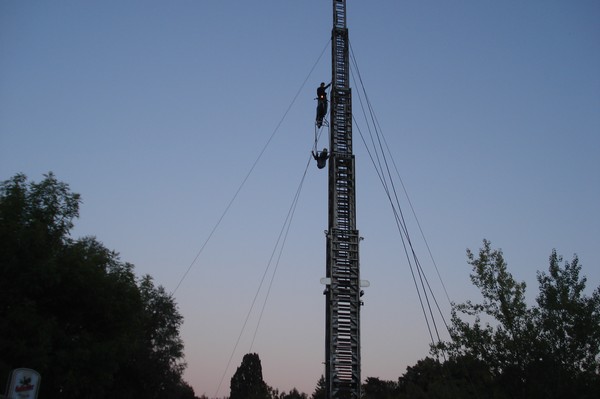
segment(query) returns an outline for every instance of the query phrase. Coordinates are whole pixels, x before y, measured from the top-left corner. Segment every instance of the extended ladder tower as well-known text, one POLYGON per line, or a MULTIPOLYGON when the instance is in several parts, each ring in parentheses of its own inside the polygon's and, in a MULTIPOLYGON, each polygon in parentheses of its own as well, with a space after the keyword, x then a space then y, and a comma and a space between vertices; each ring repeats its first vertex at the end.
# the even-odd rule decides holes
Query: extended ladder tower
POLYGON ((330 146, 328 196, 329 213, 328 217, 326 275, 325 281, 326 309, 326 382, 329 399, 352 399, 360 397, 360 331, 361 283, 359 271, 359 235, 356 225, 355 192, 355 161, 352 149, 352 119, 349 58, 348 30, 346 26, 346 0, 333 0, 332 61, 332 81, 330 115, 330 146))

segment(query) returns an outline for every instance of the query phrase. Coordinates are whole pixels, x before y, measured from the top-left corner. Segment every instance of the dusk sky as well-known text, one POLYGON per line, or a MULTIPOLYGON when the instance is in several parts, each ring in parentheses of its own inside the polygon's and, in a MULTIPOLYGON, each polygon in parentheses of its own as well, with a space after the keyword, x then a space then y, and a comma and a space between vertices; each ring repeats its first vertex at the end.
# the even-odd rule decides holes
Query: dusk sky
MULTIPOLYGON (((149 274, 174 297, 185 320, 182 329, 187 365, 185 377, 199 395, 227 396, 231 377, 248 351, 260 354, 265 382, 283 391, 295 387, 311 395, 324 368, 324 298, 319 279, 325 275, 325 235, 327 227, 327 171, 310 164, 260 323, 260 311, 276 265, 268 263, 313 149, 316 86, 331 79, 331 0, 186 1, 124 0, 82 1, 0 0, 0 180, 5 180, 22 171, 35 182, 51 171, 84 199, 73 237, 92 235, 135 266, 137 275, 149 274), (267 275, 251 313, 250 309, 263 275, 267 275), (250 171, 249 177, 226 212, 227 207, 250 171)), ((527 282, 527 300, 533 304, 537 293, 536 270, 546 270, 553 247, 569 262, 576 253, 588 279, 588 293, 600 284, 600 4, 597 0, 457 1, 347 0, 350 41, 364 85, 452 302, 481 299, 470 281, 465 249, 478 250, 485 237, 502 250, 513 277, 527 282)), ((361 277, 370 281, 362 310, 362 375, 394 380, 428 353, 429 336, 390 207, 358 131, 367 132, 356 95, 363 88, 353 81, 358 228, 361 236, 361 277)), ((448 321, 451 309, 414 219, 409 227, 422 264, 448 321)), ((402 211, 409 216, 413 213, 404 198, 402 211)), ((318 146, 328 144, 324 134, 318 146)))

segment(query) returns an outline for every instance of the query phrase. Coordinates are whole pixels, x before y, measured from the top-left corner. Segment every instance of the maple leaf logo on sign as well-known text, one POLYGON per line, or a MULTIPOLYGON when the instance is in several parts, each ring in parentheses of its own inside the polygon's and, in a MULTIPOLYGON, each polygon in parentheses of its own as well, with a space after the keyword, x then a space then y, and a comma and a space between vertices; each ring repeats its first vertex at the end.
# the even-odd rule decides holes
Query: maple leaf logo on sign
POLYGON ((33 399, 37 398, 38 391, 41 378, 39 373, 35 370, 24 368, 21 368, 13 370, 8 391, 8 398, 29 399, 33 399))
POLYGON ((23 376, 20 380, 18 386, 14 388, 16 392, 20 392, 29 391, 34 389, 34 387, 31 383, 31 377, 27 376, 23 376))

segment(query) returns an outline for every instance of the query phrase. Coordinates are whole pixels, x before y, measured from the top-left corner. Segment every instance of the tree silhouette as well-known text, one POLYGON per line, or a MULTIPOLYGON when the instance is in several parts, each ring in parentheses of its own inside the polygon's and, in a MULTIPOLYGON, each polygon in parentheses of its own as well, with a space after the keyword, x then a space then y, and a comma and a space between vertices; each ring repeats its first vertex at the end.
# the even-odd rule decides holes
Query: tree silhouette
POLYGON ((315 390, 312 395, 310 399, 327 399, 327 389, 325 379, 323 375, 322 374, 317 383, 315 390))
POLYGON ((538 273, 539 293, 536 306, 528 307, 525 301, 525 282, 516 282, 509 272, 501 250, 493 250, 489 241, 485 239, 477 257, 468 250, 469 263, 472 267, 471 281, 480 290, 483 297, 483 303, 468 302, 452 306, 451 341, 438 344, 433 350, 434 354, 447 353, 453 361, 458 362, 462 359, 471 359, 480 363, 483 370, 489 370, 493 385, 507 397, 516 398, 527 398, 600 397, 600 287, 596 288, 590 297, 584 294, 586 279, 579 276, 581 268, 577 257, 561 266, 562 258, 552 251, 548 273, 538 273))
POLYGON ((257 353, 251 353, 244 356, 241 364, 237 369, 231 380, 230 387, 230 399, 270 399, 267 384, 263 381, 261 361, 257 353))
POLYGON ((182 319, 172 298, 160 287, 155 287, 150 277, 136 278, 133 265, 121 261, 117 253, 106 248, 95 237, 71 238, 70 232, 79 213, 80 197, 50 172, 40 183, 28 182, 26 176, 19 174, 0 184, 0 307, 0 385, 12 369, 25 366, 37 370, 44 378, 39 397, 84 398, 194 398, 193 390, 181 380, 183 347, 178 334, 182 319))

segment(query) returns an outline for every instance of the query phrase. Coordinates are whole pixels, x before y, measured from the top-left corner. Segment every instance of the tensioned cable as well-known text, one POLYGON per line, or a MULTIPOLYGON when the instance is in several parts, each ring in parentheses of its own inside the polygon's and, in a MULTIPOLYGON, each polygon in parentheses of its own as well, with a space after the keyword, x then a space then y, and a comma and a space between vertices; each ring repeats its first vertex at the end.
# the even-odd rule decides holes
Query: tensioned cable
MULTIPOLYGON (((378 144, 376 144, 370 127, 367 123, 375 153, 377 158, 380 170, 379 175, 395 215, 397 225, 399 229, 404 235, 401 234, 403 244, 415 286, 429 332, 433 345, 435 342, 429 321, 430 317, 439 342, 439 333, 433 312, 431 308, 430 299, 425 285, 427 285, 443 320, 443 316, 437 302, 414 250, 410 236, 399 201, 398 197, 389 168, 389 165, 381 144, 380 135, 374 123, 374 128, 376 132, 378 144), (378 153, 381 152, 387 174, 383 175, 383 167, 378 153), (415 266, 413 269, 413 264, 410 259, 406 243, 408 243, 414 262, 415 266), (421 294, 422 290, 429 313, 429 318, 427 315, 421 294), (388 178, 394 195, 396 206, 394 203, 387 180, 388 178), (414 271, 416 269, 421 288, 420 290, 414 271), (376 150, 379 146, 379 152, 376 150)), ((373 120, 373 111, 367 98, 367 103, 373 120)), ((359 98, 366 119, 366 114, 359 92, 359 98)), ((361 132, 361 136, 366 147, 368 147, 364 139, 361 132)), ((366 92, 363 84, 363 90, 366 97, 366 92)), ((373 160, 376 169, 375 161, 373 160)))
MULTIPOLYGON (((385 136, 381 134, 382 139, 388 154, 389 154, 397 176, 402 186, 407 200, 410 206, 415 219, 432 261, 435 267, 437 275, 444 290, 444 292, 449 303, 452 305, 452 301, 450 299, 436 263, 431 252, 429 245, 425 237, 422 229, 413 207, 402 178, 401 178, 396 164, 393 157, 385 136)), ((413 250, 413 254, 419 275, 424 279, 426 285, 433 299, 438 311, 447 331, 450 332, 450 330, 437 301, 434 293, 423 271, 418 258, 413 250)), ((373 124, 376 130, 382 131, 381 127, 377 119, 369 101, 361 78, 361 84, 363 88, 364 94, 370 110, 373 120, 373 124)), ((441 342, 435 321, 431 313, 431 309, 429 308, 439 342, 441 342)), ((370 154, 370 152, 361 132, 361 137, 366 148, 370 154)), ((446 359, 446 354, 443 350, 441 354, 445 361, 446 359)), ((461 363, 463 370, 463 372, 467 373, 467 371, 464 364, 461 363)), ((468 379, 469 384, 473 387, 472 379, 468 379)), ((430 329, 429 332, 433 344, 433 338, 430 329)), ((429 329, 429 322, 427 321, 427 317, 425 314, 426 322, 429 329)), ((480 397, 479 393, 475 392, 476 397, 480 397)), ((445 368, 441 373, 446 374, 445 368)), ((421 296, 418 291, 419 296, 419 300, 421 300, 421 296)), ((362 106, 362 99, 359 98, 362 106)), ((385 157, 385 152, 381 149, 384 155, 385 157)), ((390 175, 390 181, 393 183, 390 175)), ((424 280, 421 280, 422 285, 424 280)), ((359 76, 360 78, 360 72, 358 72, 359 76)), ((397 202, 399 208, 399 202, 397 202)), ((413 274, 413 280, 414 278, 414 272, 413 274)), ((422 290, 425 290, 424 286, 422 290)), ((422 302, 420 306, 423 306, 422 302)), ((356 63, 355 58, 354 61, 356 63)), ((412 274, 412 267, 411 272, 412 274)), ((363 110, 364 113, 364 107, 363 110)), ((388 171, 389 174, 389 168, 388 171)))
MULTIPOLYGON (((375 155, 377 158, 377 162, 376 162, 357 122, 355 118, 354 120, 361 137, 374 166, 385 191, 392 208, 397 226, 400 232, 400 236, 409 267, 416 290, 423 314, 430 336, 432 342, 434 342, 433 333, 432 335, 431 327, 421 292, 418 285, 417 278, 415 274, 415 268, 409 256, 409 252, 407 246, 407 240, 412 249, 412 245, 409 234, 403 217, 401 208, 395 205, 391 195, 389 186, 385 175, 383 175, 383 168, 381 164, 381 160, 375 146, 374 145, 375 155)), ((364 107, 362 104, 362 99, 358 98, 365 114, 364 107)), ((370 132, 370 127, 367 122, 367 126, 370 132)), ((417 272, 420 276, 420 272, 417 267, 417 272)), ((371 133, 371 137, 373 140, 372 131, 371 133)))
MULTIPOLYGON (((427 301, 430 316, 434 325, 438 342, 441 342, 426 290, 423 284, 425 283, 429 292, 431 295, 447 331, 449 332, 449 328, 443 315, 433 291, 412 246, 403 217, 401 221, 398 214, 402 215, 398 198, 385 155, 386 153, 381 144, 383 142, 390 157, 397 176, 402 186, 405 195, 424 241, 440 282, 442 286, 448 302, 452 304, 436 263, 424 234, 417 216, 389 147, 382 130, 367 95, 354 54, 352 53, 352 60, 355 66, 370 114, 374 129, 377 135, 380 150, 382 154, 388 172, 387 176, 393 189, 396 203, 392 200, 387 183, 386 178, 383 174, 383 168, 378 169, 373 156, 360 129, 357 125, 361 138, 374 165, 377 173, 383 185, 393 210, 399 230, 405 231, 408 243, 409 242, 423 291, 427 301), (395 210, 397 204, 399 211, 395 210)), ((427 316, 421 296, 420 290, 417 284, 412 265, 407 253, 406 253, 419 299, 432 342, 435 345, 427 316)), ((359 99, 371 138, 377 162, 381 168, 380 158, 377 151, 377 147, 374 142, 371 130, 361 97, 359 91, 359 99)), ((405 251, 406 251, 406 246, 403 235, 400 233, 405 251)), ((447 356, 443 351, 442 355, 445 361, 447 356)), ((467 372, 465 366, 461 363, 465 373, 467 372)), ((481 396, 475 390, 476 398, 481 396)), ((470 385, 473 386, 472 381, 468 379, 470 385)))
POLYGON ((432 334, 428 316, 427 315, 421 292, 418 286, 417 280, 412 262, 408 254, 408 250, 403 232, 405 227, 402 223, 397 210, 390 193, 385 178, 377 167, 375 160, 367 144, 360 128, 356 122, 356 119, 353 119, 368 153, 386 193, 391 205, 397 227, 401 232, 400 236, 411 274, 417 293, 418 298, 429 333, 431 341, 435 342, 432 334))
MULTIPOLYGON (((431 251, 428 241, 426 238, 418 217, 417 216, 411 200, 403 180, 400 175, 397 165, 393 156, 390 156, 391 162, 394 168, 394 170, 402 187, 403 191, 421 235, 437 275, 442 287, 448 303, 452 303, 443 280, 440 274, 439 269, 431 251)), ((376 131, 381 132, 382 130, 377 117, 372 108, 365 90, 365 96, 373 121, 374 126, 376 126, 376 131)), ((384 135, 382 134, 377 136, 380 137, 387 151, 387 153, 391 155, 391 151, 384 135)), ((362 79, 360 76, 360 72, 358 71, 359 78, 362 86, 362 79)))
MULTIPOLYGON (((439 272, 439 269, 431 251, 428 241, 425 236, 424 232, 415 211, 411 200, 403 180, 400 174, 394 158, 391 154, 391 151, 384 135, 382 133, 380 136, 390 157, 393 166, 404 193, 420 232, 422 238, 426 246, 428 253, 436 271, 439 280, 441 284, 448 302, 451 303, 445 284, 439 272)), ((382 130, 377 117, 373 110, 370 102, 366 93, 358 65, 354 56, 353 50, 351 48, 352 54, 352 58, 355 65, 360 82, 364 92, 376 131, 381 132, 382 130)), ((382 153, 384 153, 382 149, 382 153)))
MULTIPOLYGON (((398 171, 398 169, 384 135, 382 133, 381 136, 388 154, 389 154, 397 176, 403 188, 406 197, 416 221, 432 261, 435 267, 438 277, 443 288, 447 299, 450 304, 452 304, 441 276, 432 254, 428 243, 425 237, 409 197, 406 189, 398 171)), ((423 285, 423 279, 427 286, 428 290, 431 295, 447 331, 451 332, 437 301, 434 293, 425 275, 418 258, 414 252, 411 244, 411 249, 413 252, 413 256, 415 260, 424 292, 426 294, 425 288, 423 285)), ((381 131, 382 130, 377 119, 369 101, 361 78, 361 83, 368 106, 374 121, 373 124, 376 130, 381 131)), ((430 314, 433 321, 434 327, 438 338, 438 342, 441 342, 433 314, 431 312, 431 308, 429 307, 430 314)), ((430 337, 434 345, 433 339, 427 318, 428 317, 424 314, 429 331, 430 337)), ((361 132, 361 136, 369 154, 370 152, 361 132)), ((441 353, 442 357, 446 360, 446 354, 443 350, 441 353)), ((418 287, 417 288, 419 299, 421 302, 421 296, 418 287)), ((464 372, 467 373, 465 365, 461 363, 464 372)), ((469 384, 473 387, 472 379, 468 379, 469 384)), ((474 395, 479 398, 480 396, 476 390, 474 395)), ((442 369, 442 373, 446 374, 447 370, 442 369)), ((414 281, 414 273, 411 267, 411 271, 414 281)), ((396 198, 398 207, 400 207, 397 196, 396 198)), ((385 158, 385 153, 381 147, 381 150, 385 158)), ((422 302, 420 303, 424 312, 424 310, 422 302)), ((448 375, 444 376, 448 379, 448 375)), ((378 175, 381 172, 377 171, 378 175)), ((390 176, 390 181, 393 183, 390 176)), ((362 98, 361 101, 361 107, 362 105, 362 98)), ((360 72, 358 72, 358 73, 360 77, 360 72)), ((394 208, 393 203, 392 206, 394 208)), ((396 214, 395 209, 394 212, 396 214)), ((364 113, 364 106, 363 111, 364 113)))
MULTIPOLYGON (((383 186, 393 211, 397 227, 401 232, 400 236, 409 267, 416 290, 423 314, 432 342, 434 341, 429 323, 429 319, 426 312, 421 293, 421 291, 418 287, 418 285, 411 259, 408 255, 408 250, 406 246, 406 242, 402 231, 404 231, 405 227, 401 222, 401 220, 398 214, 398 210, 393 202, 385 177, 377 166, 377 165, 369 147, 355 118, 353 116, 353 119, 370 158, 375 168, 377 174, 383 186)), ((376 152, 376 156, 379 162, 378 154, 376 152)))
POLYGON ((264 282, 279 247, 279 252, 261 310, 256 328, 252 340, 249 353, 251 352, 256 336, 273 283, 285 245, 292 221, 304 182, 311 159, 309 158, 305 168, 301 179, 281 229, 266 267, 259 284, 241 329, 229 358, 227 365, 215 393, 216 398, 229 368, 252 312, 264 282))
MULTIPOLYGON (((435 296, 432 291, 416 255, 412 243, 399 202, 392 180, 391 183, 394 194, 396 205, 394 202, 386 177, 389 178, 389 167, 388 170, 388 176, 383 175, 380 157, 375 147, 376 156, 378 161, 376 162, 364 138, 360 129, 357 124, 359 132, 380 179, 392 208, 397 226, 399 230, 402 242, 418 297, 430 337, 432 344, 436 343, 431 329, 430 318, 439 341, 439 334, 427 292, 425 284, 429 287, 429 290, 435 301, 435 296), (409 256, 409 251, 412 255, 415 265, 413 268, 413 262, 409 256), (429 315, 427 313, 425 304, 422 298, 425 298, 429 315), (420 290, 417 278, 417 274, 422 288, 420 290), (380 166, 381 170, 377 167, 378 162, 380 166), (410 252, 407 246, 407 242, 410 248, 410 252)), ((438 305, 438 309, 442 318, 444 318, 438 305)), ((387 166, 387 161, 384 156, 384 162, 387 166)))
POLYGON ((291 224, 298 202, 309 165, 310 167, 311 159, 309 158, 301 180, 285 220, 284 224, 277 240, 276 246, 274 248, 269 263, 270 265, 282 235, 285 229, 285 234, 281 246, 279 247, 279 251, 274 269, 261 310, 257 324, 252 340, 249 351, 251 353, 260 324, 269 296, 279 264, 281 259, 291 224))
MULTIPOLYGON (((448 328, 431 287, 426 277, 414 250, 402 211, 396 190, 382 142, 380 128, 372 107, 369 101, 356 60, 352 51, 352 60, 358 75, 358 80, 362 88, 377 139, 376 143, 368 121, 366 109, 359 91, 359 99, 367 124, 375 156, 375 158, 371 152, 359 127, 359 132, 374 165, 380 180, 391 204, 398 228, 402 233, 401 237, 415 286, 432 342, 435 343, 429 322, 430 317, 439 342, 440 338, 439 333, 433 312, 431 308, 430 297, 427 293, 429 291, 444 323, 448 328), (414 268, 408 253, 407 242, 415 264, 414 268), (414 269, 417 271, 418 277, 422 289, 419 289, 414 269), (425 311, 425 306, 421 294, 422 290, 427 306, 428 312, 425 311), (393 193, 394 200, 390 191, 390 186, 393 193), (383 170, 387 170, 387 174, 383 174, 383 170)), ((411 205, 415 219, 417 219, 414 209, 411 205)), ((405 193, 408 198, 404 184, 402 183, 405 193)), ((386 141, 386 147, 389 153, 389 148, 386 141)), ((424 239, 424 235, 421 228, 421 232, 424 239)))
MULTIPOLYGON (((228 360, 227 365, 215 393, 215 397, 217 396, 235 353, 247 324, 275 254, 283 235, 283 241, 280 248, 279 254, 260 315, 259 320, 252 341, 252 347, 264 310, 281 256, 283 252, 283 249, 295 210, 310 161, 310 157, 297 190, 293 201, 271 256, 261 279, 260 283, 242 327, 231 354, 228 360), (282 234, 285 230, 285 235, 282 234)), ((276 132, 295 102, 301 91, 317 66, 325 51, 329 45, 328 41, 310 70, 308 74, 279 123, 256 160, 251 169, 242 182, 240 186, 213 229, 196 257, 186 272, 187 274, 199 256, 203 249, 225 215, 260 158, 276 132)), ((177 287, 182 283, 182 279, 177 287)), ((321 131, 318 132, 320 137, 321 131)))
POLYGON ((328 41, 310 70, 304 81, 303 81, 288 107, 281 118, 268 139, 246 175, 245 176, 231 199, 222 213, 194 258, 179 281, 172 293, 174 295, 187 276, 194 265, 197 261, 206 246, 212 237, 239 194, 261 158, 285 119, 319 62, 328 46, 330 41, 328 41))
MULTIPOLYGON (((291 220, 294 214, 307 171, 311 161, 311 158, 309 157, 303 176, 298 188, 291 207, 286 218, 287 226, 283 240, 283 242, 280 248, 276 264, 269 285, 261 310, 257 324, 250 347, 249 353, 251 353, 260 324, 266 305, 280 260, 281 258, 289 230, 291 226, 291 220)), ((276 243, 276 245, 273 250, 269 263, 270 264, 274 255, 285 226, 285 222, 276 243)), ((323 130, 319 129, 317 140, 320 138, 323 130)))
MULTIPOLYGON (((444 291, 448 303, 452 303, 436 262, 424 233, 418 217, 417 216, 411 200, 403 180, 400 174, 397 166, 394 157, 390 155, 391 161, 408 203, 423 240, 426 246, 429 256, 436 271, 436 273, 444 291)), ((352 49, 351 47, 353 63, 355 64, 361 85, 365 94, 374 123, 378 131, 382 131, 378 119, 373 111, 365 91, 360 72, 352 49)), ((391 155, 391 151, 384 135, 380 134, 388 154, 391 155)))

